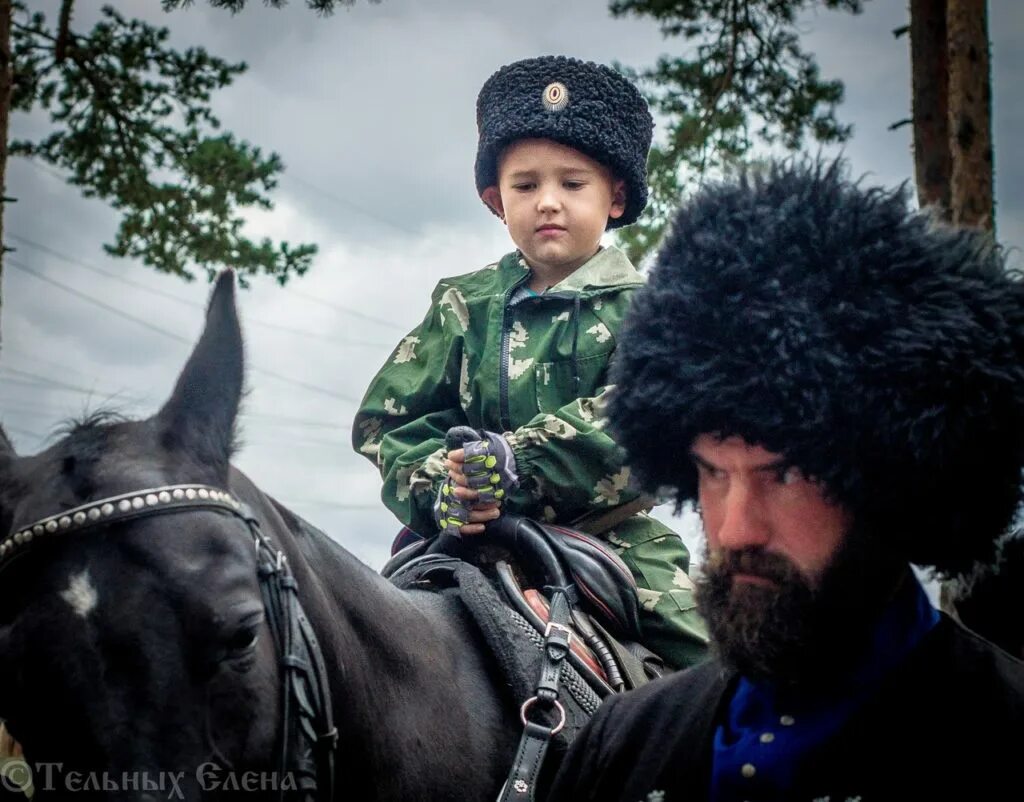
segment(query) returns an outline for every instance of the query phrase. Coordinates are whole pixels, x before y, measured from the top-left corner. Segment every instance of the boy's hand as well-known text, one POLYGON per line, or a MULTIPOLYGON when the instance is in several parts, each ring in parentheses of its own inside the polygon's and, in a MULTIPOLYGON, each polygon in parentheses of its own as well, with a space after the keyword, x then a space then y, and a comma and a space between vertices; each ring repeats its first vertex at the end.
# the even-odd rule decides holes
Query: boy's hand
POLYGON ((486 522, 498 518, 500 514, 499 502, 478 503, 479 493, 466 486, 466 477, 460 472, 449 469, 449 476, 441 487, 434 505, 434 514, 440 530, 456 536, 474 535, 483 533, 486 522))
POLYGON ((462 535, 480 534, 484 531, 484 524, 499 517, 501 504, 509 489, 518 485, 515 458, 510 447, 502 435, 484 431, 477 431, 467 427, 457 427, 449 431, 448 441, 449 447, 461 443, 463 447, 450 449, 445 463, 449 475, 435 508, 441 505, 454 512, 438 523, 443 530, 462 535))
POLYGON ((519 482, 515 457, 510 446, 502 435, 486 431, 480 431, 480 439, 464 442, 462 448, 450 451, 448 457, 450 474, 453 469, 465 477, 465 482, 458 483, 478 492, 477 501, 484 504, 502 501, 510 490, 517 486, 519 482))

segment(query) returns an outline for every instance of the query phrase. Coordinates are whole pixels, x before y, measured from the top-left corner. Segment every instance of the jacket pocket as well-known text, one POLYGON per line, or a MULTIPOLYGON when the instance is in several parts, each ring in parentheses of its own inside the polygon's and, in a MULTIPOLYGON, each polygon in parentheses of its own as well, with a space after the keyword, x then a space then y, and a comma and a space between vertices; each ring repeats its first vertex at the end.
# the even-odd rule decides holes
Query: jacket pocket
POLYGON ((593 396, 606 380, 606 372, 611 352, 577 358, 574 365, 571 359, 552 362, 538 363, 534 365, 536 401, 539 413, 553 413, 577 399, 593 396), (573 373, 579 375, 579 385, 577 391, 573 373))

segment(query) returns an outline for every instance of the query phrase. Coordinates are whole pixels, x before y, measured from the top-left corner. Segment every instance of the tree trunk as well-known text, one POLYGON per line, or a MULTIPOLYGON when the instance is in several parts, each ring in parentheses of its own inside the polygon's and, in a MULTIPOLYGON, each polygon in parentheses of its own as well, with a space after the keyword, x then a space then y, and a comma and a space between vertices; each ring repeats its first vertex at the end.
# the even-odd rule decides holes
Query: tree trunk
POLYGON ((993 154, 991 131, 991 84, 986 0, 948 0, 947 22, 949 49, 949 111, 950 149, 952 154, 951 199, 952 218, 954 223, 994 231, 993 154))
POLYGON ((4 206, 6 202, 6 167, 8 152, 9 123, 13 81, 13 68, 11 46, 12 0, 0 0, 0 309, 2 309, 3 295, 3 257, 6 250, 3 237, 4 206))
POLYGON ((915 165, 915 179, 920 207, 935 207, 944 219, 951 220, 951 205, 950 186, 952 169, 948 127, 947 38, 947 0, 910 0, 910 34, 912 77, 913 144, 915 165))

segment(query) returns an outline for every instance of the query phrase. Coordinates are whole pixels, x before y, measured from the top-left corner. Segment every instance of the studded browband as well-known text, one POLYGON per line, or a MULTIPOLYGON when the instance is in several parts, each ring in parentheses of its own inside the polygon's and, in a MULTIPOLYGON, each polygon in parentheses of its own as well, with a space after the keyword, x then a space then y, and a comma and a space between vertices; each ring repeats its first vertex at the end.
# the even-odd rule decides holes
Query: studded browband
POLYGON ((183 484, 158 487, 100 499, 39 520, 28 526, 19 528, 0 543, 0 566, 27 545, 40 538, 85 530, 108 523, 186 508, 202 508, 223 510, 237 515, 241 513, 242 505, 227 492, 210 486, 198 484, 183 484))

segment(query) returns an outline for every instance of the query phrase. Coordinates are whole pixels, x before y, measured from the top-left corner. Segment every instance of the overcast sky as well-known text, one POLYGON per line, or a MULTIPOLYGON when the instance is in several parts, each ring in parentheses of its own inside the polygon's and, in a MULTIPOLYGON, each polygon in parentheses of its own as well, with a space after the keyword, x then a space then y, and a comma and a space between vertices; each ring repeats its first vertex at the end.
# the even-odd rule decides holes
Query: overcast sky
MULTIPOLYGON (((297 2, 279 12, 257 2, 235 18, 200 1, 189 10, 163 14, 157 0, 116 1, 114 7, 168 27, 176 47, 200 45, 228 60, 245 60, 251 69, 213 99, 225 128, 281 156, 286 166, 271 212, 248 217, 251 236, 317 243, 321 250, 310 273, 283 289, 262 280, 240 295, 249 367, 243 443, 236 463, 261 485, 376 568, 383 563, 397 523, 379 501, 379 475, 349 444, 351 418, 367 383, 402 335, 423 317, 431 289, 439 278, 475 270, 511 249, 504 228, 480 203, 474 189, 475 97, 483 81, 505 62, 550 53, 643 67, 681 43, 663 40, 652 21, 612 19, 603 0, 520 0, 509 4, 477 0, 383 0, 320 18, 297 2)), ((108 405, 134 415, 149 415, 164 402, 199 330, 208 287, 204 280, 190 285, 138 265, 104 257, 101 244, 112 240, 118 216, 99 201, 84 199, 54 172, 15 158, 9 166, 5 230, 15 248, 4 274, 3 351, 0 360, 0 419, 22 454, 43 448, 55 422, 108 405)), ((906 22, 905 2, 869 0, 862 16, 822 11, 805 18, 805 45, 817 54, 823 75, 847 83, 840 118, 854 125, 854 138, 844 147, 854 171, 891 185, 913 177, 909 127, 888 131, 889 124, 909 116, 909 59, 907 38, 895 40, 890 31, 906 22)), ((1017 145, 1023 127, 1024 3, 1014 0, 990 2, 998 231, 1016 266, 1024 265, 1024 163, 1017 145)), ((44 118, 13 117, 14 138, 46 131, 44 118)), ((99 3, 78 2, 75 28, 92 28, 99 3)), ((32 0, 53 19, 57 0, 32 0)))

